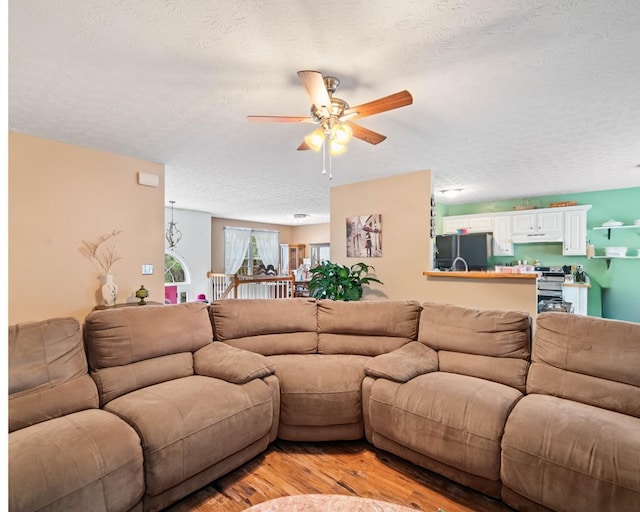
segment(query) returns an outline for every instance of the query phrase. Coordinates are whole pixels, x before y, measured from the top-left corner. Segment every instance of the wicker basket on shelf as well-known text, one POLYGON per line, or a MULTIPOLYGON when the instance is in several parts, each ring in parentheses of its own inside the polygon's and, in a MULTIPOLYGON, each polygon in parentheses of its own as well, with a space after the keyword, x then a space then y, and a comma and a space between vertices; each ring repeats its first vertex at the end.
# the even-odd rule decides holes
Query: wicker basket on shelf
POLYGON ((564 201, 562 202, 558 202, 550 203, 550 207, 552 208, 563 207, 576 206, 578 202, 574 201, 564 201))

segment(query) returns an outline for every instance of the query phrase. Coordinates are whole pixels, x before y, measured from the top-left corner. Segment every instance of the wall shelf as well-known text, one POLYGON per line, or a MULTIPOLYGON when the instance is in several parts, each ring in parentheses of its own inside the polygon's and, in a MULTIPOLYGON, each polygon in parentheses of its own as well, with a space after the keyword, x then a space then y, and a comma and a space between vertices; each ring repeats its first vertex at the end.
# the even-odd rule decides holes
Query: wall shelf
POLYGON ((592 259, 605 259, 607 268, 611 267, 610 266, 610 260, 613 259, 640 259, 640 256, 593 256, 592 259))
POLYGON ((593 227, 593 230, 607 230, 607 237, 610 241, 611 237, 611 230, 614 229, 628 229, 632 228, 639 229, 640 231, 640 226, 638 225, 624 225, 620 226, 601 226, 593 227))

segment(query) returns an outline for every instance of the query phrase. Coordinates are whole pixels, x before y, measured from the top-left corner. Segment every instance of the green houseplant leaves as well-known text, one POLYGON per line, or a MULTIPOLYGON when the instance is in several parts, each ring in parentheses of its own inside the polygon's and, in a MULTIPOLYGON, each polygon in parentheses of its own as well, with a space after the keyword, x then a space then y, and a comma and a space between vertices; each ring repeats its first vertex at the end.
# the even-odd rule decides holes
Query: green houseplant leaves
POLYGON ((325 299, 349 301, 356 301, 361 299, 363 292, 363 286, 368 285, 373 282, 383 284, 379 279, 366 275, 371 270, 375 270, 374 267, 361 262, 355 264, 350 267, 330 262, 326 261, 311 270, 312 274, 309 284, 309 290, 312 297, 319 299, 325 299))

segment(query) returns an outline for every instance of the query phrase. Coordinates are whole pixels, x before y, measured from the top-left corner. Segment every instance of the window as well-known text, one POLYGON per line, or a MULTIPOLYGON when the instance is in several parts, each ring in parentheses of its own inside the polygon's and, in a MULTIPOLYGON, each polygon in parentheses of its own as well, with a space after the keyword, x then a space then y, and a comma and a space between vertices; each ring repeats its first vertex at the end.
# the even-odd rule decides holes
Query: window
POLYGON ((187 272, 184 264, 173 254, 165 253, 165 259, 164 280, 165 284, 177 284, 188 283, 187 272))
POLYGON ((319 243, 317 244, 310 244, 311 250, 311 269, 322 263, 330 260, 330 243, 319 243))
POLYGON ((253 275, 263 273, 262 269, 266 270, 271 267, 275 272, 278 266, 279 254, 279 235, 278 231, 256 230, 245 228, 237 228, 225 227, 225 274, 253 275))
POLYGON ((179 302, 186 302, 188 298, 188 293, 185 289, 190 284, 190 274, 186 262, 180 258, 174 253, 165 253, 165 266, 164 271, 165 293, 165 303, 176 304, 179 302))

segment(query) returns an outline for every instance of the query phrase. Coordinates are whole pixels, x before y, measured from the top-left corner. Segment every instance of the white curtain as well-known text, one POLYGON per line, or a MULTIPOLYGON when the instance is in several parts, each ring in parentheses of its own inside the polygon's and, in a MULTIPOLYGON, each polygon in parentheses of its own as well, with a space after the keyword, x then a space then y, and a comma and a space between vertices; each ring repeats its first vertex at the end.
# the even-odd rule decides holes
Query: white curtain
POLYGON ((244 260, 247 256, 247 252, 250 245, 251 237, 251 229, 233 228, 225 227, 224 236, 225 234, 225 251, 224 255, 225 261, 225 273, 230 274, 235 274, 241 266, 244 260))
POLYGON ((253 231, 256 244, 258 257, 261 259, 266 268, 269 265, 273 265, 273 268, 277 269, 279 260, 279 241, 278 232, 260 231, 253 231))

